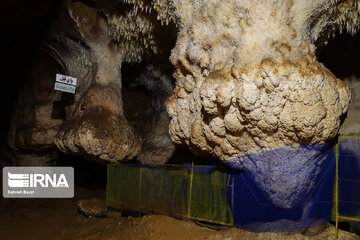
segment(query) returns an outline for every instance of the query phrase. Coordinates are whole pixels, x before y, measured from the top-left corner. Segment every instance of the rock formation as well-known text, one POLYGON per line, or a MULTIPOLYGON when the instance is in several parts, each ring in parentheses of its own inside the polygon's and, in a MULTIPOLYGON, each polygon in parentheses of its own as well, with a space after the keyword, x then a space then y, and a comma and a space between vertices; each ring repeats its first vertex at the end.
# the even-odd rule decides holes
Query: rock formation
POLYGON ((86 47, 83 51, 87 54, 77 63, 80 57, 71 53, 65 62, 69 65, 69 75, 78 76, 81 84, 74 105, 67 109, 67 120, 61 127, 55 142, 59 149, 65 152, 82 155, 93 160, 109 162, 115 162, 134 158, 140 150, 141 139, 135 135, 132 128, 124 117, 122 97, 121 68, 123 61, 140 61, 145 51, 156 51, 149 35, 143 36, 146 32, 151 31, 151 22, 144 20, 141 15, 130 12, 114 14, 106 4, 97 8, 103 7, 109 11, 104 11, 105 17, 99 15, 96 8, 92 8, 80 3, 67 3, 68 11, 86 47), (85 65, 90 70, 80 73, 77 69, 83 69, 85 65), (133 24, 123 24, 131 18, 134 20, 133 24))
POLYGON ((174 82, 169 71, 172 70, 171 65, 166 69, 166 65, 170 65, 167 58, 164 59, 156 57, 149 60, 134 68, 137 69, 142 69, 142 71, 136 70, 127 80, 126 84, 129 89, 144 89, 147 98, 138 103, 138 92, 134 91, 135 95, 124 102, 126 109, 125 113, 129 113, 127 117, 143 140, 141 149, 136 159, 144 164, 165 164, 171 157, 175 150, 175 145, 171 140, 168 131, 168 127, 170 119, 166 111, 165 103, 167 98, 170 96, 174 88, 174 82), (146 108, 140 108, 139 105, 146 106, 145 102, 150 102, 146 108))
MULTIPOLYGON (((45 155, 43 161, 35 160, 41 165, 55 156, 54 142, 61 151, 72 154, 81 155, 88 159, 103 162, 114 162, 132 159, 138 154, 138 160, 144 163, 155 164, 165 163, 174 151, 175 145, 171 142, 168 132, 169 119, 165 107, 165 102, 173 90, 173 80, 168 73, 164 73, 164 66, 169 65, 168 57, 173 41, 169 41, 168 34, 175 35, 167 31, 166 37, 160 32, 165 30, 156 18, 157 14, 150 6, 136 3, 120 3, 110 0, 91 2, 74 2, 65 0, 44 42, 43 55, 34 63, 35 67, 32 71, 36 76, 32 77, 23 88, 16 106, 24 110, 13 117, 10 138, 11 148, 16 152, 25 151, 25 155, 31 150, 47 149, 51 156, 45 155), (142 119, 142 132, 135 132, 124 115, 123 104, 121 71, 123 63, 139 63, 153 54, 163 53, 163 67, 150 65, 142 70, 136 79, 127 80, 151 93, 152 109, 148 119, 142 119), (53 91, 53 84, 55 73, 60 73, 78 78, 75 95, 53 91), (54 117, 54 109, 61 112, 62 116, 54 117), (56 65, 56 67, 45 67, 50 64, 56 65)), ((41 157, 37 155, 33 159, 41 157)))
POLYGON ((346 84, 338 79, 315 58, 316 46, 325 43, 327 38, 338 31, 346 30, 353 33, 359 28, 359 0, 276 1, 164 0, 109 0, 76 2, 65 0, 58 18, 44 42, 63 73, 78 78, 78 84, 75 96, 67 104, 57 96, 50 101, 60 101, 65 107, 66 119, 52 119, 49 115, 50 105, 35 104, 38 114, 31 123, 23 123, 20 117, 14 131, 13 140, 17 146, 51 146, 54 141, 57 147, 66 153, 82 155, 89 159, 104 162, 115 162, 128 160, 137 156, 142 163, 164 164, 174 151, 174 146, 169 139, 166 126, 169 119, 164 110, 164 101, 173 87, 171 77, 162 72, 161 65, 147 64, 134 80, 134 85, 146 88, 151 96, 151 107, 154 112, 144 121, 148 125, 141 139, 125 117, 122 91, 123 87, 121 72, 124 63, 140 63, 153 54, 168 54, 163 50, 172 48, 170 59, 175 69, 176 84, 172 95, 167 102, 167 111, 170 116, 169 132, 174 143, 186 145, 196 154, 209 154, 225 161, 239 160, 241 156, 284 147, 327 142, 335 137, 339 129, 341 118, 346 112, 349 104, 350 92, 346 84), (177 26, 178 33, 175 47, 171 46, 166 28, 162 27, 171 23, 177 26), (29 125, 33 127, 20 128, 29 125))
POLYGON ((341 127, 339 132, 342 134, 349 133, 359 133, 360 131, 360 124, 359 120, 360 112, 360 79, 354 76, 349 78, 345 79, 345 81, 349 86, 351 90, 352 96, 352 97, 348 112, 345 120, 341 127))
POLYGON ((282 1, 186 1, 169 1, 173 7, 172 15, 180 28, 176 45, 171 54, 171 60, 175 67, 176 86, 172 97, 168 100, 167 109, 171 117, 170 134, 174 142, 187 145, 196 152, 207 152, 223 160, 230 160, 235 157, 270 149, 296 145, 326 142, 335 137, 339 129, 341 116, 347 111, 350 98, 350 91, 346 84, 339 80, 316 59, 314 55, 316 41, 344 28, 351 32, 355 32, 359 25, 359 1, 282 1))
MULTIPOLYGON (((351 95, 347 84, 338 79, 315 58, 316 44, 324 43, 327 37, 344 28, 353 34, 358 28, 360 21, 360 0, 342 1, 203 1, 185 1, 169 0, 167 4, 172 7, 159 14, 163 16, 171 15, 179 27, 178 38, 170 58, 175 68, 176 85, 173 96, 167 101, 167 110, 171 118, 169 129, 172 140, 177 143, 187 145, 196 153, 208 153, 220 159, 233 168, 249 171, 259 187, 276 207, 291 208, 300 203, 306 195, 314 189, 316 180, 323 174, 325 153, 330 146, 325 143, 333 139, 338 132, 342 117, 347 111, 351 95)), ((303 209, 304 213, 310 209, 303 209)))

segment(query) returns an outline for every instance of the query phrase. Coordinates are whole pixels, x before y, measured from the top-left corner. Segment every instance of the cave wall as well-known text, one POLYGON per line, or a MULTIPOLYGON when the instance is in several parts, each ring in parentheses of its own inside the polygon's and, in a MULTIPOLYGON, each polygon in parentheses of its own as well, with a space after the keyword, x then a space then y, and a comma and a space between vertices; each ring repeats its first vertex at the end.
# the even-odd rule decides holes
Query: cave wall
MULTIPOLYGON (((44 151, 54 156, 54 142, 61 151, 104 163, 130 160, 137 156, 142 163, 163 164, 173 155, 175 147, 168 134, 168 122, 172 141, 189 147, 195 154, 211 156, 225 160, 247 154, 280 147, 329 141, 335 137, 348 106, 350 91, 346 84, 336 77, 344 79, 349 83, 353 98, 348 116, 341 131, 358 131, 356 126, 358 75, 341 77, 336 71, 332 75, 333 68, 317 61, 316 48, 325 44, 328 37, 339 31, 357 32, 359 17, 359 1, 307 1, 283 4, 282 0, 269 3, 241 1, 230 2, 224 1, 116 1, 94 1, 65 1, 49 6, 45 12, 56 12, 48 26, 44 27, 42 37, 32 40, 45 45, 45 50, 38 50, 38 58, 29 58, 29 75, 23 81, 14 76, 12 89, 17 89, 14 114, 7 114, 11 116, 9 128, 3 132, 8 137, 3 142, 8 144, 14 153, 40 154, 44 151), (133 90, 146 92, 149 113, 140 121, 131 119, 124 112, 123 83, 127 81, 133 90), (75 96, 57 93, 52 90, 52 74, 58 71, 79 78, 79 85, 75 96), (133 68, 137 75, 124 79, 123 64, 144 63, 133 68), (169 56, 174 69, 165 70, 169 56), (151 58, 156 55, 163 57, 159 63, 151 58), (164 102, 172 94, 167 104, 167 115, 164 102)), ((15 37, 17 31, 24 35, 29 34, 21 24, 13 25, 3 28, 15 37)), ((20 46, 30 48, 30 42, 20 46)), ((35 16, 25 15, 31 20, 35 16)), ((14 59, 12 67, 17 66, 14 59)))

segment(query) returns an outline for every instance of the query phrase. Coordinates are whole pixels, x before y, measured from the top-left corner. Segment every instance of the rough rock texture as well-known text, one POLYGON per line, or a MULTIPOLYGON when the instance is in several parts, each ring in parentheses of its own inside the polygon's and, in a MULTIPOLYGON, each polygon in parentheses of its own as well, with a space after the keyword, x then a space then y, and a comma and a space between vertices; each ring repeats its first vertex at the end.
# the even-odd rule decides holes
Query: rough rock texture
MULTIPOLYGON (((132 108, 127 111, 130 112, 134 112, 137 116, 130 117, 138 134, 142 136, 143 141, 141 149, 137 156, 137 160, 144 164, 165 164, 170 159, 174 152, 176 146, 171 140, 168 131, 168 127, 170 119, 166 111, 165 103, 167 98, 170 96, 174 88, 174 82, 167 72, 165 67, 168 63, 162 59, 157 58, 149 61, 152 63, 145 63, 145 67, 141 67, 142 71, 136 71, 136 74, 129 80, 128 87, 132 89, 141 88, 145 88, 149 99, 145 99, 141 101, 151 101, 149 108, 145 109, 141 109, 133 98, 127 101, 127 108, 132 108), (145 117, 144 112, 148 112, 145 117), (138 111, 143 111, 142 113, 138 111)), ((145 105, 144 103, 140 103, 141 105, 145 105)))
POLYGON ((346 112, 350 95, 345 85, 311 57, 295 64, 288 61, 273 62, 272 60, 265 60, 259 65, 248 65, 236 72, 234 77, 229 73, 218 73, 214 78, 209 78, 200 84, 198 95, 200 104, 196 107, 196 101, 193 94, 188 94, 184 88, 177 87, 175 91, 178 98, 175 104, 169 99, 169 114, 173 117, 170 128, 170 132, 176 142, 182 142, 180 136, 188 136, 194 145, 204 151, 210 152, 220 158, 227 160, 235 156, 257 152, 266 149, 273 149, 298 143, 316 143, 332 139, 337 133, 340 123, 339 117, 346 112))
POLYGON ((315 236, 320 234, 330 227, 330 224, 326 223, 324 224, 323 224, 311 227, 307 227, 303 229, 302 234, 303 235, 309 237, 315 236))
MULTIPOLYGON (((157 54, 165 51, 169 52, 170 47, 166 37, 162 37, 160 21, 156 20, 156 11, 151 11, 150 5, 139 2, 111 1, 96 1, 91 7, 79 2, 75 3, 68 2, 65 7, 68 11, 77 34, 63 36, 67 41, 64 56, 64 60, 68 73, 79 78, 80 85, 73 104, 67 108, 67 120, 62 126, 57 136, 55 144, 63 151, 74 154, 80 154, 90 159, 108 162, 115 162, 134 158, 140 151, 141 141, 124 116, 122 96, 121 68, 123 63, 134 63, 141 62, 152 54, 157 54), (72 40, 81 39, 80 44, 72 40)), ((171 156, 175 148, 169 137, 167 129, 169 119, 166 112, 164 102, 173 89, 172 79, 166 76, 159 69, 150 68, 144 70, 143 74, 137 82, 151 94, 154 103, 152 119, 143 121, 148 124, 145 134, 140 134, 144 139, 141 151, 138 158, 142 163, 159 164, 165 163, 171 156)), ((61 49, 58 43, 56 49, 61 49)))
POLYGON ((352 77, 344 80, 348 83, 348 84, 351 90, 352 97, 347 116, 345 120, 340 129, 340 133, 342 134, 347 133, 360 133, 360 118, 359 120, 360 112, 360 78, 352 77))
POLYGON ((165 126, 168 126, 170 120, 165 110, 159 113, 153 116, 148 126, 145 134, 146 136, 143 141, 142 148, 137 157, 137 158, 141 163, 146 164, 158 165, 165 164, 170 159, 174 152, 176 147, 174 143, 171 140, 169 135, 168 130, 165 126))
POLYGON ((79 154, 89 159, 97 161, 115 162, 134 158, 139 151, 141 142, 139 138, 134 134, 133 130, 124 117, 114 114, 102 106, 98 107, 92 107, 85 112, 69 121, 65 122, 62 126, 57 136, 55 143, 59 149, 65 152, 73 154, 79 154))
POLYGON ((117 5, 114 9, 105 8, 104 11, 109 27, 109 35, 117 42, 119 47, 124 53, 123 59, 127 62, 140 62, 144 57, 160 51, 155 34, 156 27, 160 24, 154 19, 155 15, 151 15, 151 9, 148 5, 146 7, 141 4, 135 3, 125 4, 121 6, 117 5))
POLYGON ((317 178, 326 168, 323 164, 324 157, 321 151, 316 150, 321 144, 334 138, 338 132, 342 117, 347 111, 351 95, 347 84, 338 79, 315 58, 316 44, 324 43, 328 36, 344 28, 353 34, 358 28, 360 20, 359 9, 360 1, 281 1, 182 1, 170 0, 166 2, 173 7, 159 14, 173 16, 179 28, 177 42, 170 58, 175 68, 176 85, 173 96, 167 101, 167 110, 171 118, 169 129, 172 140, 177 143, 187 145, 196 153, 208 153, 224 161, 232 168, 249 170, 254 176, 255 181, 274 205, 286 208, 294 208, 313 189, 317 178), (305 144, 316 144, 313 149, 296 147, 305 144))
MULTIPOLYGON (((81 3, 69 3, 68 10, 71 17, 75 23, 82 39, 88 48, 84 51, 90 56, 84 57, 81 64, 75 64, 75 66, 84 65, 93 66, 93 71, 88 71, 85 75, 78 72, 79 70, 73 66, 68 66, 75 72, 69 71, 72 76, 77 76, 84 86, 80 86, 80 89, 74 104, 67 109, 67 120, 62 126, 56 138, 55 144, 63 151, 74 154, 80 154, 90 159, 108 162, 115 162, 128 159, 132 159, 139 152, 141 144, 140 138, 136 136, 124 116, 121 90, 122 86, 120 73, 121 65, 124 60, 124 49, 114 44, 109 32, 108 25, 105 19, 100 16, 94 8, 91 8, 81 3)), ((79 59, 75 56, 71 54, 67 63, 71 63, 79 59)))
POLYGON ((93 199, 82 199, 77 202, 78 211, 87 217, 105 217, 107 214, 107 210, 106 203, 104 200, 96 198, 91 198, 93 199))
MULTIPOLYGON (((67 153, 81 155, 89 159, 104 162, 115 162, 134 158, 140 150, 142 142, 128 122, 123 113, 121 68, 123 63, 138 63, 152 55, 166 52, 166 64, 173 41, 169 41, 170 30, 166 32, 167 36, 163 38, 161 22, 156 20, 157 12, 151 9, 151 5, 138 2, 130 2, 107 0, 89 2, 80 2, 64 1, 53 24, 43 44, 45 50, 39 61, 35 62, 34 77, 26 85, 20 95, 17 106, 23 111, 13 116, 10 137, 11 147, 15 152, 24 151, 25 164, 34 158, 40 165, 54 156, 55 151, 54 142, 59 149, 67 153), (75 95, 53 91, 54 73, 60 73, 79 78, 75 95), (37 160, 38 155, 30 156, 28 152, 42 150, 50 150, 51 155, 37 160), (54 117, 54 110, 62 112, 60 117, 54 117), (56 69, 48 67, 50 63, 56 66, 56 69), (39 76, 38 71, 47 76, 39 76)), ((169 121, 164 103, 173 90, 173 80, 157 69, 150 68, 144 70, 138 82, 146 91, 151 92, 153 105, 151 119, 143 119, 147 131, 144 137, 143 150, 139 156, 139 160, 144 163, 158 164, 165 163, 171 156, 175 148, 167 131, 169 121)))
MULTIPOLYGON (((176 45, 171 54, 171 60, 176 69, 175 76, 177 81, 173 97, 168 102, 167 109, 171 117, 170 134, 174 142, 187 145, 196 153, 209 153, 223 160, 230 160, 236 157, 259 151, 300 144, 319 143, 332 139, 338 131, 341 117, 346 111, 350 96, 349 89, 314 58, 315 45, 326 41, 327 37, 344 28, 353 34, 359 27, 359 0, 331 1, 241 1, 165 0, 104 0, 82 2, 64 1, 63 9, 47 41, 49 51, 64 73, 78 78, 77 94, 66 105, 66 122, 62 124, 63 119, 49 120, 50 105, 37 104, 35 117, 31 121, 14 128, 13 141, 19 146, 52 146, 55 134, 61 128, 54 143, 64 152, 83 155, 88 158, 108 162, 115 162, 132 158, 139 153, 141 142, 126 119, 123 112, 121 73, 122 63, 140 62, 152 54, 162 53, 170 44, 161 24, 175 23, 179 31, 176 45)), ((162 105, 148 122, 149 126, 138 159, 145 163, 164 163, 172 154, 174 147, 170 141, 164 127, 168 120, 162 105)), ((161 95, 153 100, 162 102, 170 88, 158 76, 157 69, 148 69, 141 82, 153 95, 161 95), (158 85, 149 85, 155 79, 158 85)))
POLYGON ((180 29, 176 45, 172 52, 171 60, 175 67, 176 86, 172 97, 168 100, 167 109, 171 117, 170 134, 174 142, 188 145, 195 152, 207 152, 223 160, 229 160, 235 157, 268 149, 272 149, 300 144, 318 143, 327 141, 335 137, 340 125, 340 118, 347 110, 350 98, 349 88, 314 58, 315 47, 314 43, 320 36, 345 27, 349 31, 356 31, 359 23, 359 1, 334 2, 330 1, 278 1, 181 1, 169 1, 174 8, 173 13, 180 29))

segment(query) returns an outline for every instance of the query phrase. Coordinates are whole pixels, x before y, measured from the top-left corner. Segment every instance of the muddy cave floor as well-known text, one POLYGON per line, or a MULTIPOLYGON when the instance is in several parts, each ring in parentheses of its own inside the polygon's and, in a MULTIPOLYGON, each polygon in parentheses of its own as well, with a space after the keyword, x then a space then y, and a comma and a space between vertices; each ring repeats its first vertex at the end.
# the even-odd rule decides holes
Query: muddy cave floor
MULTIPOLYGON (((0 205, 0 239, 9 240, 27 239, 28 240, 58 239, 95 240, 99 239, 114 240, 118 239, 137 240, 141 240, 154 239, 158 240, 199 239, 220 240, 224 239, 228 240, 237 239, 291 239, 335 239, 334 234, 334 227, 329 224, 326 230, 314 236, 306 236, 299 233, 288 234, 270 233, 255 233, 236 228, 224 228, 220 230, 215 230, 207 227, 201 226, 193 222, 179 220, 171 217, 159 215, 147 215, 140 217, 136 217, 122 216, 120 212, 108 211, 108 216, 103 218, 90 217, 86 217, 78 212, 77 203, 80 199, 87 199, 96 198, 105 200, 105 188, 92 189, 81 186, 75 186, 75 197, 72 199, 7 199, 1 198, 0 205)), ((352 233, 340 230, 338 239, 360 239, 360 237, 352 233)))

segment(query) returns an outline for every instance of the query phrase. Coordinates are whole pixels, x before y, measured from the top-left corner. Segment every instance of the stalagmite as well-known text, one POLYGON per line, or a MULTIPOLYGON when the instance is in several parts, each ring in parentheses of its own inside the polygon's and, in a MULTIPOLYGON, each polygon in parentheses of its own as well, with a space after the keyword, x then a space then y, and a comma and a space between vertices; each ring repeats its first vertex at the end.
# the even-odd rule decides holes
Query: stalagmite
POLYGON ((336 77, 317 60, 315 54, 316 44, 324 43, 328 37, 336 31, 345 29, 352 34, 357 31, 360 21, 360 0, 342 1, 199 1, 170 1, 155 1, 159 4, 172 6, 171 11, 159 10, 161 16, 172 16, 179 27, 178 38, 170 58, 175 68, 176 87, 173 94, 167 102, 167 110, 171 118, 169 129, 172 140, 176 143, 186 145, 196 153, 207 153, 220 159, 233 168, 248 171, 254 175, 255 181, 265 194, 276 206, 290 208, 294 206, 314 188, 314 181, 318 178, 326 157, 324 153, 329 148, 323 144, 329 142, 337 136, 341 121, 348 108, 351 95, 347 84, 336 77))
POLYGON ((132 128, 124 117, 121 90, 122 86, 120 72, 122 63, 124 59, 124 49, 122 49, 112 42, 112 38, 108 34, 108 26, 105 20, 98 15, 95 9, 86 6, 81 3, 70 3, 69 8, 70 17, 74 20, 82 38, 90 48, 91 60, 96 67, 93 79, 80 79, 80 81, 88 81, 86 88, 82 89, 76 102, 68 111, 68 118, 61 127, 57 135, 55 142, 58 148, 65 152, 83 155, 84 157, 98 161, 115 162, 134 158, 140 150, 141 143, 141 139, 135 135, 132 128))
POLYGON ((359 19, 359 1, 336 2, 332 1, 215 1, 187 1, 180 5, 178 1, 170 1, 172 6, 176 6, 173 14, 177 19, 180 30, 176 45, 172 52, 171 60, 175 67, 176 86, 173 95, 168 101, 167 108, 171 118, 170 133, 174 142, 190 146, 195 151, 207 152, 223 160, 230 160, 235 157, 266 150, 302 144, 311 144, 329 141, 335 137, 340 126, 340 118, 347 110, 350 98, 349 88, 316 60, 314 43, 320 36, 332 34, 336 30, 346 27, 350 31, 357 31, 359 19))

